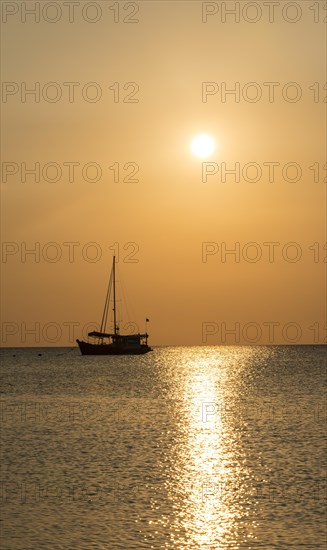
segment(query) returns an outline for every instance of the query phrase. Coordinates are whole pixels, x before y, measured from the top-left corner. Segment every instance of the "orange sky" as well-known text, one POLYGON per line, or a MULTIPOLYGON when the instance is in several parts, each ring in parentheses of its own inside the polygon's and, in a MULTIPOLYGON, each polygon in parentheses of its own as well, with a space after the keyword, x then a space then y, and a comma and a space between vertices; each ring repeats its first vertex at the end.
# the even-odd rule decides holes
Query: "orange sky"
POLYGON ((100 322, 113 251, 118 255, 118 270, 127 292, 130 316, 121 319, 121 326, 131 320, 143 332, 145 316, 150 318, 149 328, 151 345, 179 345, 326 342, 326 333, 326 123, 326 33, 322 3, 300 1, 293 3, 277 2, 272 13, 260 2, 154 1, 132 2, 76 2, 75 8, 55 1, 45 12, 36 2, 2 2, 2 25, 2 341, 2 346, 71 345, 89 323, 100 322), (214 139, 217 147, 210 157, 199 160, 189 149, 193 137, 204 132, 214 139), (35 254, 26 254, 26 249, 36 249, 35 254), (225 12, 234 6, 236 15, 225 12), (25 4, 36 13, 27 14, 25 4))

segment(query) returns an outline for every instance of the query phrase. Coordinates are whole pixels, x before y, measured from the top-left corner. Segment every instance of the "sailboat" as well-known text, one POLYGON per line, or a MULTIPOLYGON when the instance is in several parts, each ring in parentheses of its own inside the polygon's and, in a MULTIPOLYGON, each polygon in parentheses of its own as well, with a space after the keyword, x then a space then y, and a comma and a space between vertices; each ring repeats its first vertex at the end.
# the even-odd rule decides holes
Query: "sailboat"
MULTIPOLYGON (((115 256, 113 256, 112 268, 107 292, 105 302, 100 331, 93 331, 88 333, 88 337, 92 338, 93 342, 76 340, 82 355, 129 355, 144 354, 153 350, 148 344, 148 333, 124 335, 120 334, 119 327, 117 323, 116 296, 116 265, 115 256), (107 333, 106 328, 111 296, 111 290, 113 295, 113 323, 114 329, 113 333, 107 333)), ((146 318, 146 323, 149 321, 146 318)))

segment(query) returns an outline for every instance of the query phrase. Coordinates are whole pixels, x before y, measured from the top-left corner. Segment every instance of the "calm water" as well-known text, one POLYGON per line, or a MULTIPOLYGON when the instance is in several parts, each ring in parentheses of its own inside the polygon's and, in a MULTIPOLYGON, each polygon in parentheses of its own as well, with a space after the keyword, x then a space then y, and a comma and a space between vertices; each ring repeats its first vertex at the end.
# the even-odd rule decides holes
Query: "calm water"
POLYGON ((81 357, 78 351, 67 348, 2 350, 2 357, 2 550, 178 549, 182 550, 326 548, 326 348, 315 346, 279 347, 221 347, 159 348, 144 357, 81 357))

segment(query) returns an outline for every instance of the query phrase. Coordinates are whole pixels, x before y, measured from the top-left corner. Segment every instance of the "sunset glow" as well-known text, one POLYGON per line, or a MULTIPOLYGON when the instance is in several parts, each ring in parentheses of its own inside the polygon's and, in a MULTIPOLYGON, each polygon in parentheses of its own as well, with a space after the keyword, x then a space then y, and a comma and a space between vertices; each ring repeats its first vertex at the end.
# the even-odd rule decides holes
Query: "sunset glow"
POLYGON ((136 334, 145 332, 144 319, 149 318, 150 345, 222 345, 321 342, 324 337, 325 316, 326 167, 325 14, 319 2, 280 3, 270 7, 258 2, 57 2, 4 2, 3 49, 2 232, 3 346, 75 345, 76 339, 85 339, 88 330, 99 330, 113 256, 117 264, 117 293, 122 281, 131 299, 130 315, 117 315, 122 332, 131 323, 136 334))

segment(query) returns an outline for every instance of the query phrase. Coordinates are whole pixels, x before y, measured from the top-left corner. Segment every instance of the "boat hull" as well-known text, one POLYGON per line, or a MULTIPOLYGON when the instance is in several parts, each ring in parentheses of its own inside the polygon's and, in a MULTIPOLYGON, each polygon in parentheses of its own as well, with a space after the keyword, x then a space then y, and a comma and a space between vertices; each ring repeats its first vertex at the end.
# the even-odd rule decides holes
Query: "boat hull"
POLYGON ((138 355, 147 353, 153 350, 152 348, 146 344, 140 344, 139 346, 127 348, 127 347, 117 345, 113 343, 105 344, 94 344, 87 342, 81 341, 77 339, 76 341, 78 345, 82 355, 138 355))

